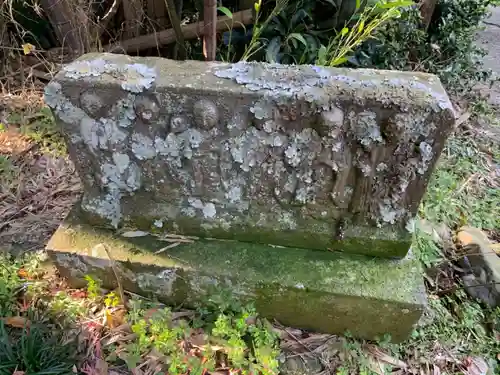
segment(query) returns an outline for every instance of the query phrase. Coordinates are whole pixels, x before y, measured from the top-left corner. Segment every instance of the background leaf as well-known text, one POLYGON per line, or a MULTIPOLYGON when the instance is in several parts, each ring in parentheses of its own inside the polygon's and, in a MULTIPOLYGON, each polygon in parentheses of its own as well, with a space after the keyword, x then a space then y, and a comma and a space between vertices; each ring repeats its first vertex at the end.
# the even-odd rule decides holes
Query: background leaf
POLYGON ((233 13, 226 7, 220 6, 222 7, 218 7, 217 10, 218 10, 231 19, 233 19, 233 13))

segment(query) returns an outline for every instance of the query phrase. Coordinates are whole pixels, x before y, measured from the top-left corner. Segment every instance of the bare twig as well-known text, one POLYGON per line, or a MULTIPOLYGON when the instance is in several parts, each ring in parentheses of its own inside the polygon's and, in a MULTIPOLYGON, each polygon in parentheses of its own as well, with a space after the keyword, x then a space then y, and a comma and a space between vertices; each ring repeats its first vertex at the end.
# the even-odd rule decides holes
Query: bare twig
POLYGON ((117 12, 122 0, 114 0, 113 3, 110 8, 99 21, 99 25, 101 29, 101 34, 105 31, 109 22, 117 12))
POLYGON ((171 24, 174 31, 175 36, 178 48, 178 60, 186 60, 186 50, 184 36, 183 32, 181 28, 181 24, 179 16, 176 11, 176 7, 173 0, 165 0, 165 4, 168 12, 171 24))
POLYGON ((216 32, 217 10, 217 4, 216 0, 204 0, 204 30, 203 49, 206 62, 207 61, 214 61, 216 56, 216 32))
POLYGON ((169 249, 179 246, 182 243, 178 242, 175 242, 177 243, 173 243, 156 251, 155 254, 159 254, 169 249))
MULTIPOLYGON (((117 44, 105 46, 105 50, 109 52, 118 52, 122 51, 125 53, 136 50, 143 50, 149 48, 154 48, 160 45, 164 45, 176 42, 177 38, 173 29, 168 29, 163 31, 142 36, 123 41, 117 44)), ((253 21, 252 9, 234 13, 232 19, 225 16, 217 18, 216 29, 218 33, 225 30, 231 29, 233 24, 242 27, 251 24, 253 21)), ((196 38, 203 35, 203 28, 204 24, 202 20, 201 22, 180 26, 185 40, 196 38)))
POLYGON ((126 302, 125 295, 116 267, 116 264, 114 258, 112 257, 110 252, 108 248, 105 244, 102 244, 103 247, 110 261, 111 267, 117 282, 121 300, 124 306, 126 302))

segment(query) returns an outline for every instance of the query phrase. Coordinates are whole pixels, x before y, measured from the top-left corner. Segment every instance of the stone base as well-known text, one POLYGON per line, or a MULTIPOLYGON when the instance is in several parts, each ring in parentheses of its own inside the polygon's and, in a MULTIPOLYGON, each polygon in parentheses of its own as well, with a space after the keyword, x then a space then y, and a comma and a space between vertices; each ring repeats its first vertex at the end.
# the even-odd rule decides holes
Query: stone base
POLYGON ((241 303, 252 303, 263 316, 276 319, 283 324, 299 328, 328 333, 342 334, 349 330, 354 336, 371 339, 390 334, 394 342, 405 339, 421 316, 426 302, 420 267, 414 259, 388 260, 330 252, 288 248, 277 249, 270 246, 230 241, 200 240, 168 249, 158 254, 154 253, 170 244, 153 236, 126 238, 107 230, 96 229, 83 221, 77 205, 47 244, 47 250, 62 275, 77 287, 85 286, 84 275, 91 275, 101 280, 106 288, 116 287, 116 281, 106 249, 111 253, 121 283, 126 290, 153 297, 172 305, 194 306, 216 295, 234 299, 241 303))

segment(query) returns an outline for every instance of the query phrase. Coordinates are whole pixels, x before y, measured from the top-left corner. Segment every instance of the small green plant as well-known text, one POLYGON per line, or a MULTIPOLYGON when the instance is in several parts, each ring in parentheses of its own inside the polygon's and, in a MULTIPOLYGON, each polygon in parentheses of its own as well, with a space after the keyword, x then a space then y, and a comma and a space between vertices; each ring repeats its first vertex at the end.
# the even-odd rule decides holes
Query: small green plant
POLYGON ((438 245, 434 240, 432 236, 418 229, 415 230, 413 237, 413 243, 412 247, 415 251, 418 258, 427 268, 435 266, 443 261, 444 257, 438 245))
POLYGON ((21 125, 20 132, 40 147, 42 152, 45 152, 53 154, 57 156, 62 156, 67 154, 66 146, 63 137, 62 130, 57 124, 49 108, 47 107, 43 107, 36 113, 32 115, 28 115, 17 113, 12 113, 8 119, 10 123, 17 123, 21 125))
MULTIPOLYGON (((389 21, 389 20, 399 18, 401 14, 399 9, 412 5, 413 1, 402 0, 390 1, 384 0, 380 0, 372 6, 365 7, 360 14, 352 17, 335 37, 331 39, 327 46, 322 46, 318 52, 317 65, 336 66, 346 63, 353 52, 364 42, 370 39, 376 31, 389 21)), ((357 3, 357 9, 361 8, 359 0, 357 3)))
POLYGON ((10 257, 6 256, 0 255, 0 316, 10 316, 14 314, 17 309, 16 307, 17 297, 24 287, 24 281, 19 277, 18 272, 20 268, 20 264, 10 257))
POLYGON ((95 300, 96 300, 102 297, 101 290, 101 285, 99 281, 100 280, 95 279, 91 276, 89 275, 85 275, 85 279, 87 283, 87 289, 88 297, 95 300))
POLYGON ((225 347, 229 361, 237 368, 246 369, 251 373, 259 373, 263 375, 270 375, 277 374, 279 365, 277 359, 279 352, 277 345, 277 338, 270 328, 265 326, 266 323, 256 319, 257 315, 255 309, 244 309, 242 313, 235 316, 220 314, 215 322, 212 332, 213 336, 222 340, 223 346, 225 347))
POLYGON ((214 371, 217 359, 222 355, 226 357, 225 363, 244 374, 278 375, 278 364, 277 357, 279 353, 276 337, 266 322, 258 319, 255 310, 247 308, 242 308, 240 313, 219 313, 214 321, 205 321, 204 328, 196 327, 183 320, 173 322, 171 310, 166 308, 150 311, 144 310, 138 301, 132 301, 129 318, 132 328, 137 337, 135 341, 128 344, 119 355, 126 363, 129 369, 134 369, 144 356, 153 351, 164 358, 169 358, 163 370, 172 375, 188 373, 202 375, 209 371, 214 371), (185 349, 194 346, 198 349, 194 352, 185 349))
POLYGON ((16 373, 20 373, 32 375, 68 375, 73 373, 73 367, 76 361, 74 357, 77 350, 76 345, 72 342, 63 339, 63 336, 59 333, 33 324, 29 329, 25 328, 21 329, 7 329, 2 321, 0 321, 0 375, 11 375, 16 373))
POLYGON ((72 298, 64 291, 59 291, 61 292, 57 292, 49 302, 49 311, 57 318, 65 324, 69 324, 75 322, 85 314, 86 310, 83 304, 83 301, 78 301, 72 298))
POLYGON ((106 307, 117 307, 120 303, 120 297, 114 292, 109 292, 105 297, 104 302, 106 307))
POLYGON ((240 60, 245 61, 249 60, 252 56, 261 50, 264 46, 261 39, 262 34, 265 30, 272 19, 281 13, 288 3, 288 0, 277 0, 274 8, 270 13, 268 17, 262 20, 262 0, 257 0, 254 5, 255 13, 255 19, 253 28, 252 32, 252 36, 250 41, 246 47, 244 52, 240 60))
POLYGON ((15 168, 12 162, 9 157, 9 156, 4 155, 0 155, 0 183, 4 184, 4 186, 8 186, 13 181, 15 174, 15 168))
POLYGON ((289 3, 279 14, 272 18, 263 34, 263 41, 265 44, 265 57, 266 61, 271 63, 294 64, 306 64, 313 63, 316 59, 321 43, 320 36, 325 33, 319 30, 315 23, 313 9, 316 3, 306 0, 289 3))

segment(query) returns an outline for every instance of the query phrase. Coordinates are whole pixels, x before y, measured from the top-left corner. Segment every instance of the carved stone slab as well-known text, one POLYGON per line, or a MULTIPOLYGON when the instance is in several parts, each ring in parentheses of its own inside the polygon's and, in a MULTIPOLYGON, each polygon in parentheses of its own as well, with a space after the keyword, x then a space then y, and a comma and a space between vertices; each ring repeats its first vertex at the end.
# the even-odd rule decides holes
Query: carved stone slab
POLYGON ((425 74, 387 71, 336 69, 311 66, 289 66, 249 63, 234 64, 172 61, 158 58, 133 58, 121 55, 94 54, 85 56, 62 69, 46 89, 46 100, 65 132, 69 149, 84 185, 83 211, 96 223, 194 235, 317 249, 331 249, 385 256, 404 256, 410 244, 404 228, 416 212, 431 173, 454 122, 453 108, 437 77, 425 74))

